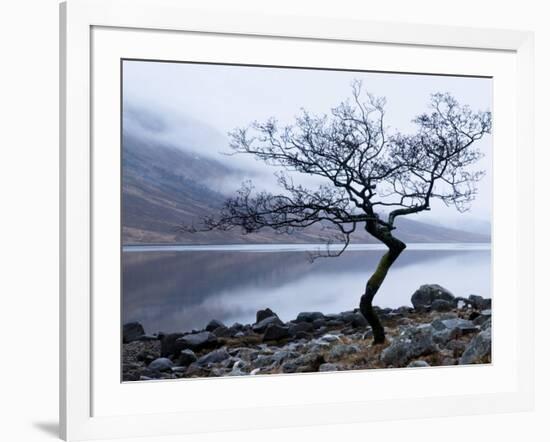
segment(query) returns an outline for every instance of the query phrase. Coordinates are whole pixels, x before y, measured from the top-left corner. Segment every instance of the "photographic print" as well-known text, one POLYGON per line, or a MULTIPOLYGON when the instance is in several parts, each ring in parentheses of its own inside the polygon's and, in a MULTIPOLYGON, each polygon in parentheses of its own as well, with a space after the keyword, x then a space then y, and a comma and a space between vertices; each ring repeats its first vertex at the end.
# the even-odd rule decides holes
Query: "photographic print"
POLYGON ((309 68, 122 59, 121 212, 122 381, 271 375, 395 368, 417 368, 491 363, 492 78, 309 68))

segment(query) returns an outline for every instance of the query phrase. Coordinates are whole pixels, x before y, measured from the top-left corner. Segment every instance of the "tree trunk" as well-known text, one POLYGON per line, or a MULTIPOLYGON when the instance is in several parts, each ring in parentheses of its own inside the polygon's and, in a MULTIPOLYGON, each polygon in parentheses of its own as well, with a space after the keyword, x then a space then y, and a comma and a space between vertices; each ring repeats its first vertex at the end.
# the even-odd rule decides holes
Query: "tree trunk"
POLYGON ((375 271, 369 279, 366 285, 365 292, 362 296, 360 302, 360 310, 363 315, 372 328, 374 339, 374 344, 381 344, 385 342, 385 334, 384 329, 376 313, 373 308, 372 302, 387 274, 388 270, 406 247, 404 243, 387 232, 382 233, 376 232, 374 236, 388 246, 388 250, 381 258, 375 271))

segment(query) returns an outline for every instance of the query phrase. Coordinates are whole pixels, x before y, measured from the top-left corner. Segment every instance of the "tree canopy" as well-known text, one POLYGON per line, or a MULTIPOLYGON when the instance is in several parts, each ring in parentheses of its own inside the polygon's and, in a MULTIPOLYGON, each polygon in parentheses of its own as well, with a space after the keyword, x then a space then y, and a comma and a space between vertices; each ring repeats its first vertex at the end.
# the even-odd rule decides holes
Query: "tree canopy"
POLYGON ((389 232, 394 229, 396 217, 430 210, 431 201, 438 199, 460 211, 466 211, 477 192, 476 183, 484 176, 484 171, 472 167, 483 155, 475 143, 491 130, 491 114, 487 111, 474 112, 467 106, 462 106, 449 94, 437 93, 432 95, 428 111, 413 119, 417 132, 409 134, 389 130, 385 125, 385 100, 363 92, 362 83, 357 81, 352 84, 352 97, 333 109, 328 115, 314 115, 304 109, 293 125, 281 127, 274 118, 262 123, 256 121, 246 128, 239 128, 230 133, 232 152, 242 154, 249 154, 269 165, 281 167, 276 177, 282 192, 273 193, 255 189, 253 182, 246 181, 234 196, 227 199, 220 213, 202 220, 206 229, 227 229, 239 227, 247 234, 265 228, 287 232, 321 222, 335 227, 345 247, 349 244, 350 236, 363 223, 371 234, 383 241, 376 232, 389 232), (313 189, 295 183, 288 171, 323 177, 324 183, 313 189))

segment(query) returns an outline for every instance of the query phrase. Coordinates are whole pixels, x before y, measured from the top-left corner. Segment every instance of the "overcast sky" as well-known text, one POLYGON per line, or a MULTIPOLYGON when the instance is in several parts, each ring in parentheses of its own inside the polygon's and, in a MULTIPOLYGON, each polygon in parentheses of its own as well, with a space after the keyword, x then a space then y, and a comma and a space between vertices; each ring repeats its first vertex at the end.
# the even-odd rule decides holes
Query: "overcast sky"
MULTIPOLYGON (((263 121, 272 116, 283 123, 291 123, 302 107, 313 113, 326 113, 350 96, 350 85, 353 79, 362 79, 364 89, 378 96, 387 97, 386 121, 390 128, 412 133, 416 127, 410 122, 415 116, 426 110, 431 94, 437 92, 449 92, 463 104, 468 104, 475 110, 492 110, 492 83, 490 79, 420 75, 254 67, 130 61, 125 61, 123 72, 123 96, 126 114, 124 120, 125 130, 147 130, 146 135, 212 157, 271 176, 274 170, 249 158, 223 156, 219 152, 227 152, 227 132, 237 127, 244 127, 254 120, 263 121), (141 128, 132 127, 138 118, 141 128)), ((453 208, 433 203, 431 212, 420 215, 415 219, 448 224, 455 227, 465 223, 475 224, 475 220, 490 221, 491 207, 491 160, 492 140, 490 136, 484 138, 479 145, 485 156, 478 165, 488 173, 479 184, 479 195, 467 214, 460 214, 453 208)))

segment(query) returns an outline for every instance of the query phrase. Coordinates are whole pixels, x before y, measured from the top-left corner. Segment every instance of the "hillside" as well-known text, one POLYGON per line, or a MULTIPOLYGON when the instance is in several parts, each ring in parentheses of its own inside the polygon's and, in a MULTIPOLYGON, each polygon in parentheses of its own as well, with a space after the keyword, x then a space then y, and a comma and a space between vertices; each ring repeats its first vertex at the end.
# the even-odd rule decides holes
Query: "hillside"
MULTIPOLYGON (((227 179, 239 179, 243 172, 231 168, 218 161, 167 145, 162 145, 125 133, 123 137, 123 175, 122 192, 123 244, 180 243, 194 244, 263 243, 315 243, 327 238, 327 231, 315 226, 289 235, 267 230, 244 236, 238 229, 223 232, 191 233, 177 231, 179 225, 195 223, 205 215, 215 213, 224 200, 223 187, 227 179)), ((432 225, 401 217, 397 222, 396 235, 406 242, 490 242, 489 236, 432 225)), ((355 242, 371 243, 376 241, 363 230, 353 236, 355 242)))

